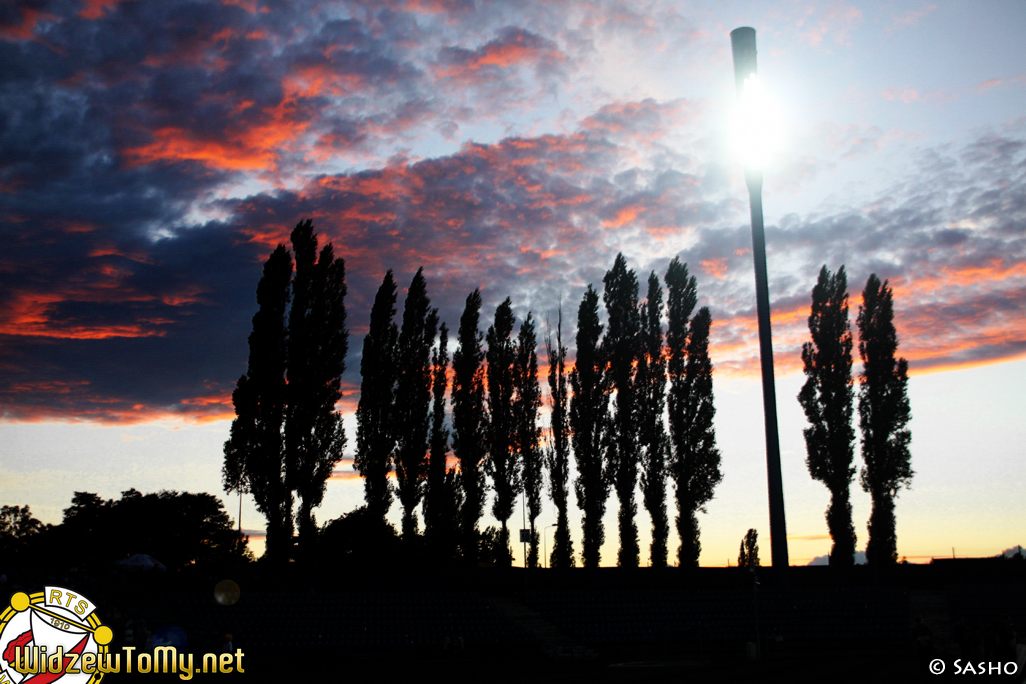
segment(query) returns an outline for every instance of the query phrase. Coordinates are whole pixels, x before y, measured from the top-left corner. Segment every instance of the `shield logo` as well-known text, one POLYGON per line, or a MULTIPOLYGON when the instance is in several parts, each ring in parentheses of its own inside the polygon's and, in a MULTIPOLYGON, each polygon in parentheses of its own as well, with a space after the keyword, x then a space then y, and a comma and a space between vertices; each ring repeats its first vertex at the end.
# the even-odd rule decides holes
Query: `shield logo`
POLYGON ((58 681, 64 684, 93 684, 101 681, 102 673, 81 673, 81 655, 89 653, 97 657, 106 654, 113 635, 109 627, 103 625, 95 614, 95 605, 88 599, 73 591, 60 587, 46 587, 46 591, 30 595, 19 593, 12 596, 11 605, 0 617, 0 683, 6 678, 13 684, 47 684, 58 681))

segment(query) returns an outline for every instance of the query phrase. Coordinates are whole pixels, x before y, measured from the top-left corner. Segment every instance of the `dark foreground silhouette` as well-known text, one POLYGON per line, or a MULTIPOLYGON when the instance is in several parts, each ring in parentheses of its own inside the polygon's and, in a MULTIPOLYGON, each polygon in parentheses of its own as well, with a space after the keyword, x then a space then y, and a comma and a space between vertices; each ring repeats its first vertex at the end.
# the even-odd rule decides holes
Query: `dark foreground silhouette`
POLYGON ((52 583, 73 587, 93 599, 115 634, 114 648, 133 645, 141 649, 172 643, 193 654, 222 652, 231 633, 231 648, 244 651, 246 672, 231 677, 256 681, 295 681, 297 676, 352 680, 452 677, 474 682, 553 681, 565 682, 774 681, 915 681, 930 659, 946 657, 949 669, 956 658, 1014 659, 1017 635, 1026 633, 1026 563, 1019 559, 938 561, 928 566, 900 566, 879 572, 863 565, 843 570, 827 567, 792 568, 789 587, 774 587, 769 569, 715 568, 689 569, 674 568, 529 570, 492 568, 456 568, 443 572, 393 566, 373 569, 229 562, 168 571, 116 568, 64 569, 57 575, 39 571, 8 573, 5 598, 16 590, 37 591, 52 583), (241 589, 234 603, 214 587, 227 578, 241 589))

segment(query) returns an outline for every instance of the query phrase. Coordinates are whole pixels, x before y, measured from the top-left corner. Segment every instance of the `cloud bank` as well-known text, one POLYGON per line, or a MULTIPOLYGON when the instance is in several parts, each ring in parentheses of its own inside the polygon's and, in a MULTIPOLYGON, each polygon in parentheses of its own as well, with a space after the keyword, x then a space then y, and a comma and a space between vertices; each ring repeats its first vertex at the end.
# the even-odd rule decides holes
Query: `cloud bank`
MULTIPOLYGON (((172 418, 200 421, 230 418, 233 383, 244 370, 261 262, 301 218, 313 218, 316 230, 347 261, 351 341, 343 408, 354 408, 359 386, 359 352, 374 292, 386 269, 394 269, 401 287, 424 265, 431 299, 454 329, 467 293, 482 288, 486 317, 509 294, 518 314, 553 320, 560 299, 571 342, 577 305, 587 283, 598 284, 620 250, 642 279, 679 254, 699 280, 700 298, 714 314, 711 354, 718 373, 758 373, 751 246, 746 196, 710 138, 718 109, 707 100, 619 96, 591 88, 597 40, 664 36, 655 11, 639 14, 611 4, 596 5, 594 21, 582 19, 581 6, 539 9, 518 20, 500 6, 431 1, 378 5, 246 2, 93 2, 17 2, 0 12, 0 135, 0 408, 5 420, 81 420, 127 423, 172 418), (490 126, 500 132, 479 142, 464 136, 490 126)), ((777 372, 798 370, 812 286, 820 266, 847 266, 853 321, 862 285, 873 272, 893 285, 900 348, 914 372, 1001 361, 1026 354, 1026 131, 1015 126, 979 132, 970 144, 922 146, 908 173, 862 205, 785 217, 767 229, 777 372)), ((841 139, 836 156, 872 154, 885 134, 876 126, 825 132, 841 139)), ((860 18, 844 12, 802 23, 809 40, 832 32, 842 46, 860 18)), ((688 45, 666 42, 663 49, 686 51, 688 45)))

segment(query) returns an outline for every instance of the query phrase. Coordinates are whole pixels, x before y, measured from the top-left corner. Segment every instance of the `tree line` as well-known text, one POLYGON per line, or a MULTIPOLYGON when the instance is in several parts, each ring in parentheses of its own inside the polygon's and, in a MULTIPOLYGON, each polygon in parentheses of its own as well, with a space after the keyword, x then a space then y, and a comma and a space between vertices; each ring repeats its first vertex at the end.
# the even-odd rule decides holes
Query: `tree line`
POLYGON ((157 559, 172 572, 195 566, 210 568, 252 560, 241 532, 234 529, 221 501, 213 494, 170 491, 143 494, 133 488, 121 493, 121 498, 106 500, 92 492, 75 492, 69 507, 64 509, 62 522, 58 525, 44 524, 32 516, 29 506, 3 506, 0 510, 0 556, 8 561, 8 571, 20 569, 43 569, 50 574, 71 566, 86 570, 110 570, 111 564, 133 554, 147 554, 157 559))
MULTIPOLYGON (((586 568, 598 566, 605 535, 603 520, 611 492, 617 496, 618 566, 637 567, 640 561, 635 489, 638 482, 652 526, 649 553, 653 567, 667 564, 669 527, 665 485, 673 484, 678 565, 697 566, 701 550, 699 518, 722 478, 713 420, 715 413, 709 343, 712 319, 708 306, 697 309, 697 280, 676 257, 662 279, 652 271, 643 300, 637 275, 620 253, 603 279, 602 293, 589 284, 578 306, 574 364, 568 363, 561 302, 555 327, 545 337, 550 418, 549 439, 542 439, 537 325, 532 312, 517 326, 510 297, 498 304, 489 324, 482 322, 483 301, 479 289, 467 295, 450 359, 448 328, 432 305, 422 268, 412 278, 398 322, 397 282, 388 269, 374 298, 363 343, 354 466, 363 479, 365 506, 341 528, 363 519, 380 530, 394 500, 402 507, 402 543, 423 545, 436 562, 512 564, 509 522, 521 495, 526 503, 530 567, 540 566, 538 519, 546 491, 558 514, 549 565, 564 568, 576 564, 568 513, 571 490, 582 513, 581 557, 586 568), (489 492, 498 530, 480 530, 489 492), (600 295, 607 322, 600 324, 600 295), (571 457, 578 476, 570 481, 571 457)), ((239 379, 233 397, 236 414, 224 452, 223 484, 227 492, 250 492, 267 521, 267 558, 302 557, 317 545, 318 529, 312 513, 347 442, 336 407, 347 348, 345 265, 328 244, 317 253, 318 238, 310 220, 300 222, 291 234, 292 251, 280 244, 267 260, 258 288, 247 373, 239 379)), ((853 476, 851 342, 844 269, 832 276, 825 266, 812 296, 811 341, 802 348, 807 383, 798 397, 812 426, 805 430, 810 475, 828 485, 832 496, 826 519, 834 544, 830 562, 853 563, 855 537, 847 488, 853 476)), ((865 465, 859 482, 873 496, 869 556, 872 562, 896 561, 893 500, 900 486, 909 484, 907 362, 893 360, 897 345, 890 289, 873 275, 867 285, 858 319, 862 363, 859 411, 865 465)))
MULTIPOLYGON (((402 539, 419 538, 419 514, 424 514, 423 542, 436 560, 478 563, 484 542, 489 559, 506 566, 512 562, 509 523, 519 497, 525 498, 528 520, 528 566, 540 566, 538 519, 546 491, 558 512, 550 565, 563 568, 576 564, 568 513, 571 490, 583 515, 583 565, 598 566, 605 533, 602 521, 611 491, 618 500, 619 566, 634 567, 640 563, 635 488, 640 479, 643 503, 652 521, 651 564, 665 565, 669 556, 666 481, 673 482, 677 513, 674 519, 681 542, 676 554, 679 564, 696 566, 701 551, 698 517, 722 477, 713 424, 712 366, 707 353, 711 316, 707 306, 697 310, 697 281, 677 258, 665 273, 666 293, 657 273, 650 273, 643 301, 637 276, 620 253, 602 281, 606 324, 599 321, 600 292, 589 284, 579 305, 575 363, 569 364, 560 303, 555 330, 546 334, 550 420, 549 439, 542 437, 537 324, 532 312, 517 326, 510 297, 500 302, 483 333, 481 291, 469 293, 458 325, 455 352, 449 358, 448 328, 431 304, 422 268, 412 278, 399 322, 394 272, 387 271, 374 299, 363 345, 354 466, 363 478, 366 520, 383 521, 395 499, 402 508, 402 539), (479 529, 490 489, 491 511, 501 528, 495 533, 479 529), (570 482, 571 457, 578 475, 570 482), (447 466, 450 451, 458 465, 447 466)), ((336 406, 347 348, 345 265, 328 244, 320 252, 311 221, 305 220, 291 233, 292 251, 281 243, 267 259, 257 290, 258 307, 249 341, 249 366, 232 393, 236 414, 224 451, 223 483, 226 491, 251 493, 267 522, 267 556, 273 560, 305 555, 316 545, 317 528, 312 511, 322 500, 325 484, 347 441, 336 406), (298 546, 293 550, 293 535, 298 525, 298 546)))

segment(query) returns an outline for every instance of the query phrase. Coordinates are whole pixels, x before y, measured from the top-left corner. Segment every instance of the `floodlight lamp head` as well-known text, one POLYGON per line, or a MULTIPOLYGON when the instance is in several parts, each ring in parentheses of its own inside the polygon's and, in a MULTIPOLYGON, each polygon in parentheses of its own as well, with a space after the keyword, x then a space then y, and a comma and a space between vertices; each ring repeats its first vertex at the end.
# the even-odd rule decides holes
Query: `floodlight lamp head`
POLYGON ((752 174, 759 174, 758 182, 761 186, 761 171, 773 153, 780 147, 782 130, 780 112, 774 100, 766 90, 757 73, 755 30, 749 27, 741 27, 731 32, 736 87, 738 96, 738 105, 735 111, 732 129, 733 144, 744 163, 750 185, 756 180, 752 174))
POLYGON ((750 27, 740 27, 731 32, 731 38, 737 95, 739 101, 743 94, 745 80, 757 73, 756 31, 750 27))

